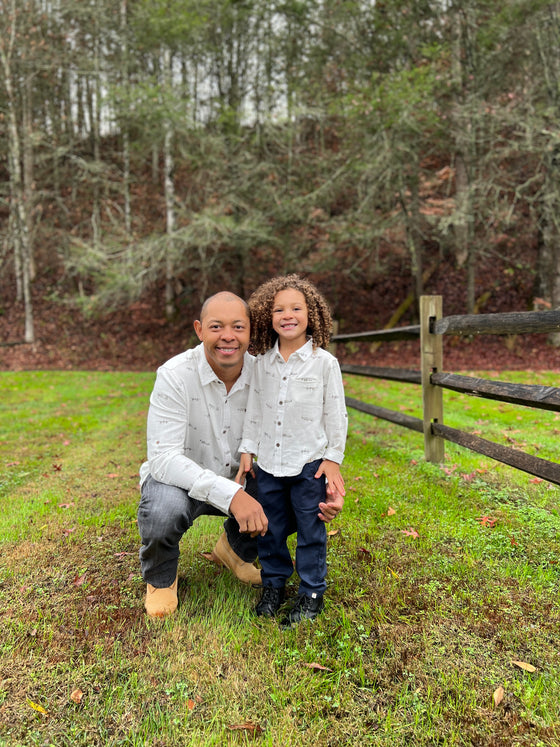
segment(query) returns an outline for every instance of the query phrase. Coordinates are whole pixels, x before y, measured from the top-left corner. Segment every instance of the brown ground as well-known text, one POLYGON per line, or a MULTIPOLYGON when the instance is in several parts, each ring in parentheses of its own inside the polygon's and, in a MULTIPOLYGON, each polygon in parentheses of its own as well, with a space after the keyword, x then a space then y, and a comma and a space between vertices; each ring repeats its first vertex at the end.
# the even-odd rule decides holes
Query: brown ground
MULTIPOLYGON (((23 336, 23 310, 19 304, 7 305, 0 316, 0 370, 154 370, 168 358, 196 342, 192 326, 193 311, 171 323, 153 313, 153 309, 147 302, 137 303, 126 311, 114 314, 102 320, 87 320, 74 310, 53 301, 37 301, 34 307, 37 343, 32 346, 19 343, 23 336)), ((560 350, 549 345, 545 335, 506 337, 489 336, 469 339, 457 337, 444 338, 444 371, 481 370, 560 370, 560 350)), ((337 350, 341 361, 368 365, 418 369, 419 365, 419 343, 415 341, 383 343, 375 350, 367 343, 354 344, 337 350)))

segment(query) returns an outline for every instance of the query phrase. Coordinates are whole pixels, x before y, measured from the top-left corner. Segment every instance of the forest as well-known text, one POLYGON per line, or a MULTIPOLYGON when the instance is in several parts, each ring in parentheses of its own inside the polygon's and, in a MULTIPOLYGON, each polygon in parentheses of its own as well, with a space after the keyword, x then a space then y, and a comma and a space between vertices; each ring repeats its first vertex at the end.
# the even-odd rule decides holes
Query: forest
POLYGON ((328 297, 341 330, 369 329, 414 322, 421 293, 442 293, 447 314, 560 308, 560 3, 541 0, 83 0, 0 0, 0 315, 11 323, 2 327, 3 344, 35 343, 37 310, 45 302, 63 318, 101 319, 115 313, 131 318, 142 308, 162 325, 193 316, 208 293, 227 287, 246 297, 270 274, 296 271, 311 277, 328 297))

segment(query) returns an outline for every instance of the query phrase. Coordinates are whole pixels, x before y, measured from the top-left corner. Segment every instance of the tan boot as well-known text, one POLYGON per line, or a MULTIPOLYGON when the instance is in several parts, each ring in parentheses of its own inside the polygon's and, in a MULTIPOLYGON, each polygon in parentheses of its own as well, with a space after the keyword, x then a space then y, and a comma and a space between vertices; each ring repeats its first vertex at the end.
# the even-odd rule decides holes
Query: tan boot
POLYGON ((170 587, 164 588, 157 588, 148 583, 145 604, 146 613, 151 617, 163 618, 171 614, 176 610, 178 602, 177 591, 178 576, 170 587))
POLYGON ((258 586, 262 586, 261 575, 261 571, 252 564, 244 561, 234 552, 229 543, 225 531, 219 539, 211 555, 213 561, 228 568, 238 579, 244 583, 258 586))

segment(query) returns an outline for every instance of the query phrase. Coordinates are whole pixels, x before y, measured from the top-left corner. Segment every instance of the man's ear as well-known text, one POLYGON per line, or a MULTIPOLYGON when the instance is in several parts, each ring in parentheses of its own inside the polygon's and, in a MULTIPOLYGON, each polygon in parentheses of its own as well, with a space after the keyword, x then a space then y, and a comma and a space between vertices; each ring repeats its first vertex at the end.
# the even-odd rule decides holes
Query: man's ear
POLYGON ((201 320, 195 320, 194 323, 194 328, 197 335, 200 341, 201 340, 202 342, 202 325, 200 321, 201 320))

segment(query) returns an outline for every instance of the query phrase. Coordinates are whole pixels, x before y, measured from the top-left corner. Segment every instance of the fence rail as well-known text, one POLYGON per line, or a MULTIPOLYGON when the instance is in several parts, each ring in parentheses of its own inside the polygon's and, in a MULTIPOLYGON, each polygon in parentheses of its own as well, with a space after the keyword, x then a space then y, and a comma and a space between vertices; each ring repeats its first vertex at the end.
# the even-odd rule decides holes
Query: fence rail
POLYGON ((427 461, 442 462, 444 458, 444 442, 449 441, 560 486, 560 464, 537 457, 443 424, 443 404, 442 389, 448 389, 465 394, 532 408, 560 412, 560 389, 555 387, 520 384, 443 372, 442 334, 463 335, 493 334, 504 335, 560 332, 560 311, 526 312, 441 317, 441 296, 422 296, 420 304, 421 325, 387 330, 377 330, 352 334, 334 334, 332 342, 368 341, 374 342, 420 338, 420 369, 416 370, 345 364, 340 365, 344 373, 422 385, 423 417, 417 418, 389 409, 347 397, 346 402, 349 407, 424 434, 424 453, 427 461))

